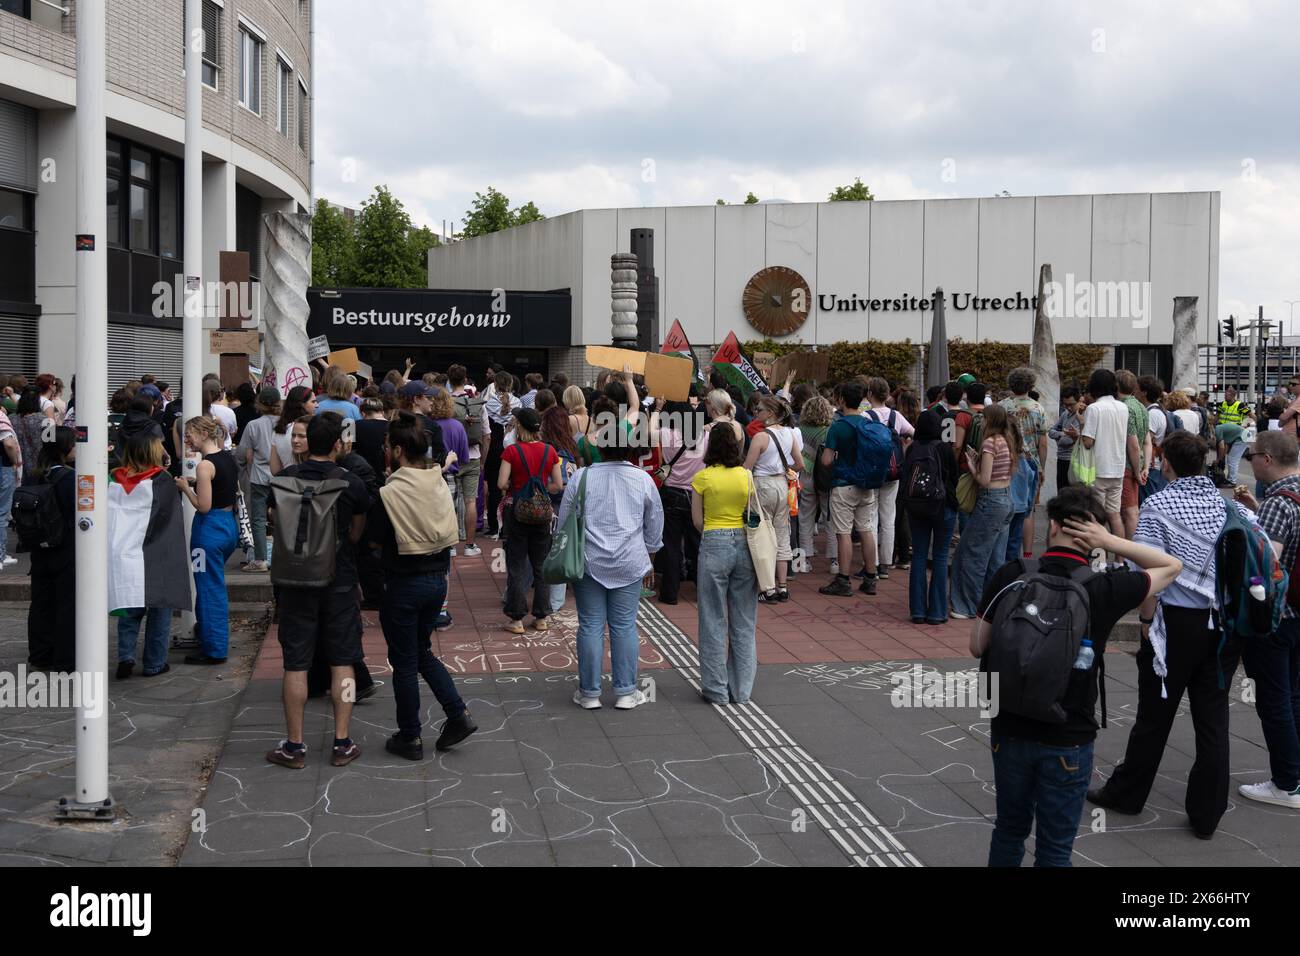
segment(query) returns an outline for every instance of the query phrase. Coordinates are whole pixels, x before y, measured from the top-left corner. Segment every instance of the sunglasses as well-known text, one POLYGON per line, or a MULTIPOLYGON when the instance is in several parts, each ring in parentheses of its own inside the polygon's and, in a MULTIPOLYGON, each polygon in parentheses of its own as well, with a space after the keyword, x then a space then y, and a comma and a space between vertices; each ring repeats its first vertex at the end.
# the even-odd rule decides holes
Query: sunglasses
POLYGON ((1255 457, 1268 457, 1268 453, 1266 453, 1249 450, 1243 454, 1243 458, 1248 461, 1252 461, 1255 457))

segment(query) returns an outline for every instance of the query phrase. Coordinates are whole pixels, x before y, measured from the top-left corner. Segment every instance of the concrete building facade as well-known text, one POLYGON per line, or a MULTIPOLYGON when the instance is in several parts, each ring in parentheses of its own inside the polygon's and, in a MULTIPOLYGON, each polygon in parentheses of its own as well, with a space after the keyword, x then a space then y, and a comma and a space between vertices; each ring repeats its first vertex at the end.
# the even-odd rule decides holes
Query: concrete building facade
MULTIPOLYGON (((76 0, 0 0, 0 262, 0 374, 50 372, 69 380, 74 366, 75 212, 76 0)), ((107 120, 110 388, 147 371, 178 382, 181 368, 180 318, 158 304, 157 283, 174 284, 183 258, 184 107, 183 44, 187 35, 183 0, 107 0, 107 120)), ((261 262, 262 213, 308 211, 311 192, 312 0, 203 0, 203 169, 203 279, 217 281, 220 251, 248 251, 253 282, 250 303, 256 320, 261 262)), ((215 308, 205 316, 205 326, 217 327, 215 308)), ((217 356, 207 356, 204 368, 217 369, 217 356)))

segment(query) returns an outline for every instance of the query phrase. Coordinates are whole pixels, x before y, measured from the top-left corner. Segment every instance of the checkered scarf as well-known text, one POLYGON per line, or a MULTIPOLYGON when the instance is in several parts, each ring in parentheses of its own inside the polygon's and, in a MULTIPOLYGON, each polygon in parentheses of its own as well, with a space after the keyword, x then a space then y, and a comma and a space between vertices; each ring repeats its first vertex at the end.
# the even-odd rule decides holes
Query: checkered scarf
MULTIPOLYGON (((1180 586, 1207 599, 1217 606, 1215 582, 1215 548, 1226 519, 1225 500, 1208 476, 1201 475, 1179 479, 1146 500, 1142 507, 1134 541, 1154 547, 1180 559, 1184 567, 1176 580, 1180 586)), ((1167 674, 1166 654, 1167 636, 1161 600, 1157 607, 1148 635, 1155 655, 1154 672, 1162 678, 1162 697, 1166 697, 1163 679, 1167 674)), ((1249 524, 1256 525, 1255 513, 1232 501, 1229 506, 1236 507, 1249 524)))

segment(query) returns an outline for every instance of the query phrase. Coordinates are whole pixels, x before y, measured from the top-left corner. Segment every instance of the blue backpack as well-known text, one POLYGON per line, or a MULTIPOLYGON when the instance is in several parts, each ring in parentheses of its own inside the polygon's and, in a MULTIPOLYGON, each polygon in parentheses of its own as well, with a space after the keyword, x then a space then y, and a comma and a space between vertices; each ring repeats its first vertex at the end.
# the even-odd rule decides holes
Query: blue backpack
POLYGON ((1250 525, 1234 504, 1225 502, 1226 519, 1215 545, 1215 585, 1220 627, 1224 636, 1219 648, 1228 638, 1255 639, 1266 637, 1277 630, 1286 601, 1289 577, 1278 561, 1267 536, 1250 525), (1263 598, 1252 595, 1251 589, 1257 585, 1263 588, 1263 598))
POLYGON ((858 415, 847 416, 853 423, 857 433, 855 462, 843 477, 851 484, 864 489, 879 489, 891 478, 891 471, 897 474, 895 434, 888 425, 876 420, 858 415))

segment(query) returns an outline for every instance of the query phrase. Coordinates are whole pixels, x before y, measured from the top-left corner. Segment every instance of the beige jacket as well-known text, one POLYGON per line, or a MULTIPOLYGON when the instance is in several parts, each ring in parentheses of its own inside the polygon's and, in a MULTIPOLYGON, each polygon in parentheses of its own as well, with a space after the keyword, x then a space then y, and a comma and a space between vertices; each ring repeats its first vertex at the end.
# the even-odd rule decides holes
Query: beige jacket
POLYGON ((455 545, 458 540, 458 526, 452 497, 441 468, 437 465, 428 468, 402 467, 394 471, 380 491, 381 499, 394 530, 399 554, 414 555, 435 553, 455 545))

